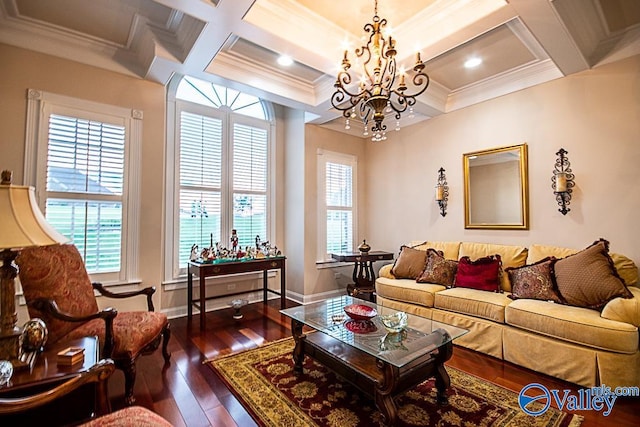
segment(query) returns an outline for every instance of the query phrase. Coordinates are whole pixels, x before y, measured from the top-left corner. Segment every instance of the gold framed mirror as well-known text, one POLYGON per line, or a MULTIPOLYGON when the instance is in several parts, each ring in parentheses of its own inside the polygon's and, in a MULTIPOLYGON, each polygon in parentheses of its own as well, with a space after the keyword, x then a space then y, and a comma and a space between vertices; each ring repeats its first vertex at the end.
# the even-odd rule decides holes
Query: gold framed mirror
POLYGON ((463 154, 465 225, 465 229, 521 229, 525 230, 529 228, 528 198, 527 144, 510 146, 479 151, 463 154))

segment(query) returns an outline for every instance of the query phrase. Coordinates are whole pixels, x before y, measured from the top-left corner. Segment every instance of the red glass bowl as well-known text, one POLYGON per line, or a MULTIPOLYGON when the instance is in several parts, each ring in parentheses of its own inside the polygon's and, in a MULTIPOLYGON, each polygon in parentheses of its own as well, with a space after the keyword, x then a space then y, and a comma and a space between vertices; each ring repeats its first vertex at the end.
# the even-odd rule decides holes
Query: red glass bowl
POLYGON ((365 334, 375 332, 377 331, 377 328, 373 322, 369 320, 355 320, 347 320, 344 324, 345 328, 351 332, 358 334, 365 334))
POLYGON ((373 308, 363 304, 351 304, 344 307, 345 313, 351 318, 355 320, 367 320, 371 319, 377 315, 377 311, 373 308))

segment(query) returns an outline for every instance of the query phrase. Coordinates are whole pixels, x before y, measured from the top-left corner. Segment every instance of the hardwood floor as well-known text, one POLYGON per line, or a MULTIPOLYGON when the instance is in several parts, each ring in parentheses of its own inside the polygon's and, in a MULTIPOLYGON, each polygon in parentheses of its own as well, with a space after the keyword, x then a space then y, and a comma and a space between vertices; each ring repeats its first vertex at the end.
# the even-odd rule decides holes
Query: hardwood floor
MULTIPOLYGON (((232 426, 247 427, 257 425, 241 405, 209 367, 202 363, 205 359, 253 348, 268 342, 291 336, 289 320, 279 313, 279 300, 272 300, 268 304, 254 303, 243 308, 244 319, 237 321, 232 318, 233 309, 210 312, 206 314, 207 330, 201 333, 197 314, 189 324, 186 318, 171 319, 172 337, 169 346, 172 356, 170 366, 163 367, 164 362, 160 351, 138 358, 135 390, 136 404, 146 407, 156 412, 176 426, 232 426)), ((460 347, 455 347, 453 358, 447 364, 483 378, 517 392, 529 383, 537 382, 551 389, 578 391, 578 387, 460 347)), ((609 426, 640 426, 640 399, 618 398, 611 414, 607 418, 597 411, 583 411, 578 413, 585 417, 582 427, 609 426)), ((113 410, 124 406, 123 388, 124 379, 121 372, 116 371, 109 384, 113 410)))

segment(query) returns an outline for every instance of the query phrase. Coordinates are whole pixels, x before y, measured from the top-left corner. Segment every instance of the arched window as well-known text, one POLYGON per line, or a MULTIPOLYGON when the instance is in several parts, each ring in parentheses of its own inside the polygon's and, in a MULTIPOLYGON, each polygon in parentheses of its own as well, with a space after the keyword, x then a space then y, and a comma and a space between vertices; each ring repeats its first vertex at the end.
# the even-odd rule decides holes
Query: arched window
POLYGON ((268 119, 265 109, 265 104, 257 97, 240 92, 236 90, 200 80, 191 77, 185 76, 179 84, 177 89, 176 98, 198 104, 215 108, 228 107, 232 112, 259 119, 264 120, 268 119))
POLYGON ((175 92, 175 104, 170 103, 170 113, 175 131, 168 139, 167 170, 171 169, 172 182, 174 191, 168 196, 167 212, 171 211, 172 218, 168 218, 168 225, 173 243, 170 256, 173 261, 171 275, 174 279, 183 274, 193 245, 198 245, 199 250, 217 243, 224 247, 230 248, 229 238, 233 229, 237 231, 240 248, 255 244, 255 238, 259 235, 262 241, 269 240, 272 228, 272 219, 270 214, 271 196, 271 124, 269 120, 270 105, 257 97, 229 88, 187 76, 182 77, 175 92))

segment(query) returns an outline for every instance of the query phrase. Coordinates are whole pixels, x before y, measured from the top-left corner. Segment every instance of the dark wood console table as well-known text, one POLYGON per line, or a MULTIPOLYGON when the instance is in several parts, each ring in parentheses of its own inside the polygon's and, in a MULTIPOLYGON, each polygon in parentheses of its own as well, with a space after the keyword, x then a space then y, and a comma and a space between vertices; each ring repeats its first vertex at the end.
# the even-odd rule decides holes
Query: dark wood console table
POLYGON ((352 276, 353 284, 348 284, 347 291, 348 295, 356 297, 361 293, 366 293, 370 294, 370 298, 373 302, 375 289, 375 281, 376 277, 373 268, 374 261, 393 260, 394 254, 390 252, 378 251, 372 251, 367 253, 356 252, 354 253, 345 253, 331 254, 332 258, 338 261, 345 262, 354 262, 354 267, 352 276))
MULTIPOLYGON (((193 308, 194 304, 200 311, 200 326, 201 330, 205 330, 206 299, 219 298, 221 296, 211 297, 207 298, 205 294, 205 282, 207 277, 223 276, 232 274, 263 271, 263 301, 266 305, 268 292, 280 295, 281 305, 281 309, 284 309, 286 304, 285 267, 285 263, 286 257, 282 256, 257 259, 233 261, 211 262, 188 261, 188 281, 187 285, 188 303, 188 320, 191 321, 193 308), (280 270, 280 293, 268 288, 268 280, 267 273, 271 270, 280 270), (199 299, 193 300, 193 275, 199 276, 199 299)), ((237 295, 256 291, 254 290, 225 294, 224 296, 237 295)))

